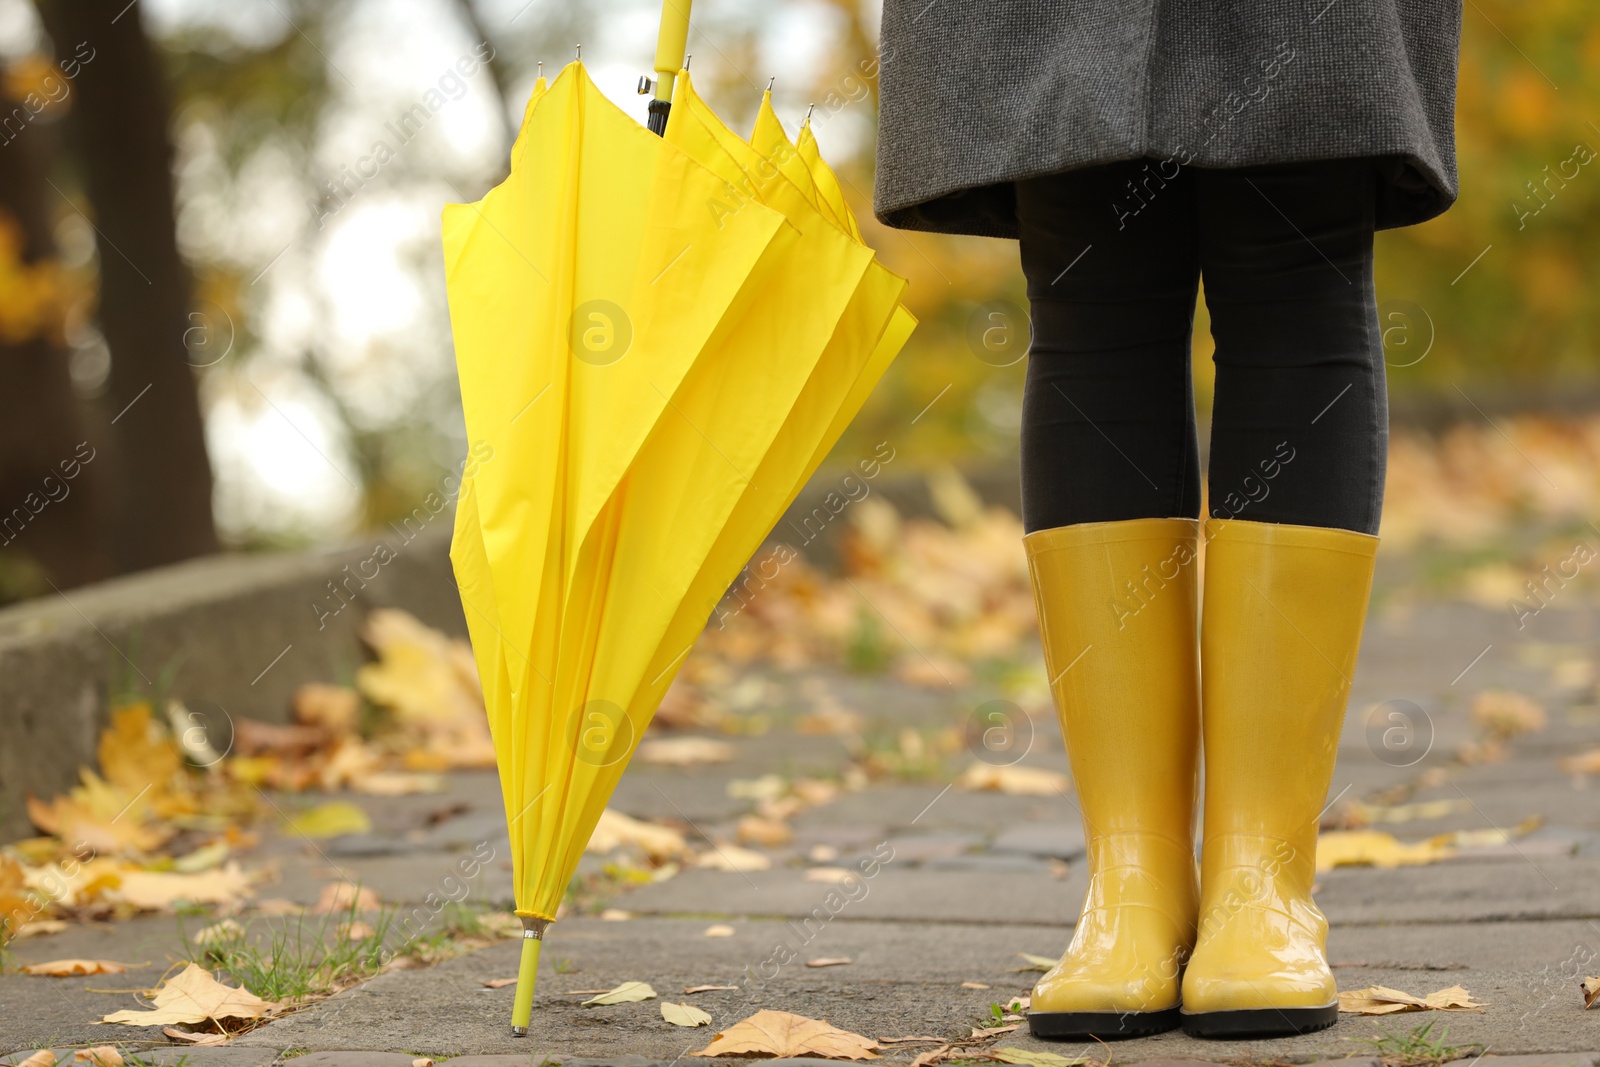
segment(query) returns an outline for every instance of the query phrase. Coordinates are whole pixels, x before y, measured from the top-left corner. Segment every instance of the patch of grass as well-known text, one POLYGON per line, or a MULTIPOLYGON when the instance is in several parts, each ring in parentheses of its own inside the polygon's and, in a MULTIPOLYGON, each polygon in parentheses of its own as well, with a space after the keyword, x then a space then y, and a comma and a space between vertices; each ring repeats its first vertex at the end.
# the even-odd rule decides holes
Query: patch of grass
POLYGON ((1436 1022, 1430 1021, 1400 1036, 1380 1027, 1378 1037, 1352 1040, 1369 1045, 1388 1067, 1434 1067, 1445 1062, 1481 1054, 1484 1047, 1480 1044, 1450 1045, 1445 1043, 1448 1030, 1441 1027, 1437 1035, 1432 1032, 1436 1022))
POLYGON ((566 974, 573 973, 577 970, 573 960, 569 957, 560 957, 553 962, 554 969, 556 974, 566 974))
POLYGON ((247 926, 238 933, 217 937, 202 944, 193 941, 180 921, 180 929, 186 955, 269 1001, 293 1002, 330 994, 381 971, 391 955, 384 943, 392 925, 394 910, 384 908, 371 923, 362 919, 353 902, 349 908, 318 917, 299 916, 272 926, 269 937, 255 936, 247 926))
POLYGON ((846 665, 853 671, 864 673, 877 673, 885 670, 893 657, 893 648, 882 624, 876 615, 862 609, 858 612, 855 624, 846 640, 845 651, 846 665))

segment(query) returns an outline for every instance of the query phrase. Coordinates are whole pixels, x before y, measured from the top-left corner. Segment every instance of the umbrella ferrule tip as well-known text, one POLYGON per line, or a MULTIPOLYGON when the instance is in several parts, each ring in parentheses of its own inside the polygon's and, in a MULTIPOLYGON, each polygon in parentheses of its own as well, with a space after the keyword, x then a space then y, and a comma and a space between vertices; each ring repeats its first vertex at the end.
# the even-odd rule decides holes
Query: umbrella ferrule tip
POLYGON ((527 1036, 528 1028, 526 1027, 513 1025, 511 1028, 511 1033, 514 1038, 523 1038, 527 1036))

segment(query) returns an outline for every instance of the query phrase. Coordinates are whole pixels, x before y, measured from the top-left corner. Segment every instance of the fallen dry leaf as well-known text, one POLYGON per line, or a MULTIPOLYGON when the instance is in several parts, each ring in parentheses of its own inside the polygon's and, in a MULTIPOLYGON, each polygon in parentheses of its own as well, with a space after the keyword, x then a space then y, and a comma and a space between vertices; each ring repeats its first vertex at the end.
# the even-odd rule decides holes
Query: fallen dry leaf
POLYGON ((702 936, 714 938, 720 938, 731 937, 735 935, 736 931, 733 926, 725 924, 713 924, 705 929, 702 936))
POLYGON ((691 1028, 711 1024, 712 1018, 708 1013, 697 1007, 683 1003, 663 1002, 660 1006, 661 1014, 664 1020, 672 1025, 691 1028))
POLYGON ((125 973, 128 965, 106 960, 67 958, 33 964, 22 965, 21 970, 27 975, 58 977, 125 973))
POLYGON ((1001 1047, 988 1050, 988 1056, 1001 1063, 1023 1065, 1027 1067, 1077 1067, 1096 1062, 1089 1056, 1067 1057, 1041 1050, 1030 1050, 1012 1047, 1001 1047))
POLYGON ((435 1062, 432 1058, 426 1057, 414 1057, 411 1062, 411 1067, 434 1067, 435 1062))
POLYGON ((738 989, 738 986, 725 985, 701 985, 697 986, 686 987, 683 991, 686 995, 710 991, 734 991, 738 989))
POLYGON ((608 808, 603 811, 585 850, 597 853, 607 853, 624 846, 636 846, 653 859, 665 859, 685 855, 689 850, 681 833, 674 829, 642 821, 608 808))
POLYGON ((34 919, 23 926, 13 936, 13 940, 18 940, 48 935, 61 932, 67 928, 68 924, 65 920, 51 919, 34 919))
POLYGON ((911 1061, 910 1067, 930 1067, 941 1062, 953 1050, 951 1045, 942 1045, 937 1048, 930 1050, 919 1055, 911 1061))
POLYGON ((879 1045, 913 1043, 929 1043, 940 1044, 944 1043, 944 1038, 922 1035, 914 1035, 899 1037, 881 1037, 877 1038, 879 1045))
POLYGON ((374 890, 346 881, 326 884, 320 892, 318 901, 310 910, 315 914, 328 914, 353 911, 358 912, 379 911, 382 906, 378 896, 374 890))
POLYGON ((601 921, 614 922, 630 921, 635 917, 633 912, 619 908, 609 907, 602 910, 598 917, 601 921))
POLYGON ((124 1060, 119 1050, 109 1045, 104 1045, 77 1050, 74 1054, 74 1061, 78 1063, 85 1063, 93 1067, 123 1067, 124 1060))
POLYGON ((961 988, 980 990, 991 989, 990 985, 978 982, 969 981, 961 983, 961 988))
POLYGON ((1473 1000, 1471 994, 1459 985, 1439 990, 1425 997, 1419 997, 1386 987, 1377 986, 1364 989, 1339 993, 1339 1012, 1366 1015, 1382 1015, 1425 1010, 1457 1011, 1483 1013, 1487 1005, 1473 1000))
POLYGON ((171 1026, 165 1026, 162 1031, 164 1035, 174 1040, 192 1045, 205 1046, 224 1045, 230 1040, 230 1036, 222 1033, 194 1032, 181 1030, 171 1026))
POLYGON ((1056 965, 1059 960, 1023 952, 1016 954, 1026 962, 1027 966, 1016 969, 1020 971, 1049 971, 1056 965))
POLYGON ((491 989, 498 989, 513 986, 517 983, 517 978, 513 977, 507 977, 488 980, 482 983, 483 987, 491 989))
POLYGON ((56 1062, 56 1057, 53 1051, 49 1049, 42 1049, 35 1052, 20 1062, 16 1067, 53 1067, 56 1062))
POLYGON ((788 844, 794 839, 794 832, 788 824, 780 820, 767 818, 757 815, 745 815, 739 819, 736 829, 736 839, 743 844, 753 844, 771 848, 788 844))
POLYGON ((143 910, 169 910, 179 903, 230 905, 238 903, 252 894, 251 880, 236 862, 229 862, 226 866, 191 874, 168 872, 133 870, 124 872, 117 890, 123 900, 143 910))
POLYGON ((1070 787, 1070 781, 1066 775, 1052 771, 1015 765, 997 767, 977 761, 956 780, 957 787, 972 791, 996 791, 1011 795, 1054 796, 1064 795, 1070 787))
POLYGON ((751 1053, 783 1057, 815 1056, 836 1059, 862 1060, 879 1058, 873 1051, 877 1046, 872 1039, 834 1027, 826 1022, 786 1012, 764 1009, 715 1035, 706 1048, 692 1053, 696 1058, 751 1053))
POLYGON ((253 909, 256 913, 266 916, 289 916, 298 915, 306 910, 304 906, 296 902, 282 898, 265 898, 254 902, 253 909))
POLYGON ((598 1005, 606 1005, 636 1002, 656 998, 656 992, 648 983, 636 981, 625 982, 590 999, 582 1002, 583 1006, 598 1005))
POLYGON ((1600 976, 1585 977, 1580 984, 1584 1002, 1585 1009, 1592 1008, 1596 1003, 1600 1003, 1600 976))
POLYGON ((689 736, 648 740, 639 745, 634 759, 649 764, 681 766, 728 762, 734 758, 736 750, 730 742, 709 738, 689 736))
POLYGON ((816 968, 844 965, 851 964, 851 959, 847 957, 822 957, 807 961, 806 966, 816 968))
POLYGON ((318 683, 302 684, 294 693, 292 699, 294 718, 303 725, 320 728, 331 736, 350 735, 358 733, 360 722, 361 696, 359 692, 349 687, 318 683))
POLYGON ((1558 765, 1563 774, 1584 775, 1600 774, 1600 748, 1594 748, 1580 754, 1560 760, 1558 765))
POLYGON ((1545 708, 1525 695, 1508 691, 1490 690, 1477 694, 1472 705, 1472 715, 1475 724, 1495 739, 1506 740, 1524 733, 1537 732, 1547 728, 1548 717, 1545 708))
POLYGON ((803 877, 805 881, 827 884, 843 884, 859 880, 859 873, 848 868, 829 866, 823 866, 808 869, 804 872, 803 877))
POLYGON ((264 1000, 246 989, 227 986, 217 981, 210 972, 190 962, 179 974, 166 980, 151 998, 156 1008, 149 1010, 122 1010, 106 1015, 100 1022, 144 1026, 155 1026, 232 1019, 250 1020, 264 1018, 279 1010, 281 1005, 264 1000))
POLYGON ((226 918, 216 923, 205 927, 198 931, 194 938, 195 943, 204 946, 236 940, 243 937, 246 932, 244 927, 232 918, 226 918))
POLYGON ((1408 845, 1381 831, 1358 830, 1354 831, 1330 831, 1320 835, 1317 844, 1316 868, 1319 872, 1346 865, 1363 865, 1385 868, 1433 863, 1453 855, 1454 848, 1431 840, 1408 845))
POLYGON ((739 873, 744 872, 764 871, 770 869, 772 863, 771 858, 762 853, 729 844, 715 845, 710 851, 699 854, 695 859, 695 866, 705 869, 739 873))
POLYGON ((438 774, 413 772, 388 772, 380 771, 355 776, 349 779, 349 785, 354 791, 365 795, 391 797, 442 792, 445 780, 438 774))
POLYGON ((1014 1023, 1010 1025, 995 1027, 973 1028, 970 1037, 973 1038, 985 1038, 1014 1031, 1019 1028, 1020 1023, 1014 1023))
POLYGON ((373 828, 371 818, 363 808, 349 801, 331 801, 294 814, 287 819, 286 832, 314 839, 324 839, 350 834, 370 833, 373 828))

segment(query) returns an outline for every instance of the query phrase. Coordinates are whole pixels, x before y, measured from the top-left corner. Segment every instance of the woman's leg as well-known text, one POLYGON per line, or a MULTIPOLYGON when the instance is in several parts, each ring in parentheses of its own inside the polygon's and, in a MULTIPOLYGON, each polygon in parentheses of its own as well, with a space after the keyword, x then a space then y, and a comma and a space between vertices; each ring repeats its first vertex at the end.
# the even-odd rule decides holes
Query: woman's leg
POLYGON ((1375 535, 1381 510, 1387 438, 1386 382, 1373 282, 1373 218, 1375 183, 1371 161, 1358 159, 1196 172, 1201 265, 1215 346, 1216 382, 1208 473, 1210 517, 1335 528, 1375 535))
POLYGON ((1189 357, 1199 271, 1196 249, 1193 176, 1170 163, 1143 159, 1017 183, 1021 255, 1031 309, 1032 335, 1024 394, 1021 434, 1023 518, 1028 532, 1080 523, 1154 517, 1197 517, 1199 506, 1199 474, 1189 357))
POLYGON ((1386 418, 1382 351, 1372 294, 1373 175, 1367 162, 1356 160, 1197 173, 1200 255, 1216 345, 1217 368, 1201 650, 1205 788, 1199 937, 1181 986, 1185 1030, 1206 1036, 1308 1032, 1337 1020, 1337 992, 1325 958, 1326 922, 1311 899, 1319 816, 1326 801, 1370 588, 1382 491, 1386 418))
POLYGON ((1033 310, 1033 334, 1024 400, 1023 493, 1027 550, 1047 668, 1069 754, 1087 844, 1090 884, 1070 948, 1034 989, 1029 1026, 1040 1037, 1125 1036, 1158 1032, 1178 1025, 1179 970, 1193 943, 1198 894, 1192 839, 1198 740, 1195 555, 1199 488, 1187 357, 1197 280, 1192 181, 1185 175, 1162 178, 1157 161, 1138 162, 1022 183, 1017 190, 1022 254, 1033 310))

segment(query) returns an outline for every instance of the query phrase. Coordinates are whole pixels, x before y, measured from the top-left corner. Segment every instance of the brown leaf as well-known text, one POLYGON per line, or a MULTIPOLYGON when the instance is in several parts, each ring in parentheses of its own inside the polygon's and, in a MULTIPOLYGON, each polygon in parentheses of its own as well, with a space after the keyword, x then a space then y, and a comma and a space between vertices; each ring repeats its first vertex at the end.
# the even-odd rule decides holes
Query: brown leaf
POLYGON ((1600 1003, 1600 976, 1585 977, 1580 984, 1584 1000, 1585 1009, 1592 1008, 1596 1003, 1600 1003))
POLYGON ((1065 795, 1070 787, 1070 781, 1066 775, 1044 769, 1024 767, 1019 765, 996 766, 976 761, 955 783, 959 788, 975 791, 996 791, 1011 795, 1028 795, 1052 797, 1065 795))
POLYGON ((231 1039, 228 1034, 184 1031, 172 1026, 165 1026, 162 1031, 164 1035, 174 1040, 188 1044, 202 1046, 211 1046, 224 1045, 231 1039))
POLYGON ((817 1056, 824 1058, 859 1060, 880 1058, 872 1051, 878 1046, 872 1040, 861 1035, 838 1029, 825 1022, 786 1012, 764 1009, 715 1036, 706 1048, 692 1053, 696 1058, 751 1053, 783 1057, 817 1056))
POLYGON ((118 890, 123 900, 143 910, 169 910, 179 903, 232 905, 249 896, 253 892, 250 879, 236 862, 230 862, 226 866, 191 874, 175 872, 136 870, 124 872, 118 890))
POLYGON ((941 1045, 936 1048, 922 1053, 912 1060, 909 1067, 931 1067, 935 1064, 941 1063, 946 1056, 953 1050, 951 1045, 941 1045))
POLYGON ((20 1062, 16 1067, 54 1067, 57 1058, 51 1049, 40 1049, 20 1062))
POLYGON ((788 824, 780 820, 765 818, 758 815, 745 815, 740 818, 736 827, 736 838, 741 844, 777 847, 790 843, 794 837, 794 832, 788 824))
POLYGON ((361 703, 360 693, 349 687, 317 683, 301 685, 295 692, 292 699, 294 717, 300 724, 320 729, 330 736, 352 735, 358 732, 361 703))
POLYGON ((28 975, 58 977, 124 973, 129 965, 106 960, 68 958, 21 966, 21 970, 28 975))
POLYGON ((375 891, 368 887, 359 887, 354 883, 342 881, 324 885, 316 904, 311 909, 314 914, 328 914, 351 911, 364 912, 380 910, 382 905, 375 891))
POLYGON ((968 989, 982 990, 991 989, 990 985, 978 982, 969 981, 961 983, 961 988, 968 989))
POLYGON ((1010 1032, 1017 1030, 1020 1024, 1012 1024, 1005 1026, 995 1027, 973 1028, 970 1037, 973 1038, 984 1038, 1010 1032))
POLYGON ((736 749, 730 742, 705 737, 686 736, 645 741, 638 747, 634 759, 643 763, 682 766, 727 762, 734 758, 736 749))
POLYGON ((700 985, 696 986, 687 987, 683 990, 684 994, 692 994, 710 991, 735 991, 740 987, 727 985, 700 985))
POLYGON ((807 961, 806 966, 816 968, 844 965, 851 964, 851 959, 847 957, 822 957, 807 961))
POLYGON ((261 1019, 279 1010, 280 1005, 264 1000, 246 989, 227 986, 217 981, 210 972, 190 962, 179 974, 166 980, 151 998, 155 1006, 152 1010, 122 1010, 107 1015, 100 1021, 138 1026, 152 1026, 226 1019, 261 1019))
POLYGON ((1560 760, 1558 765, 1563 774, 1582 775, 1600 774, 1600 748, 1594 748, 1582 753, 1560 760))
POLYGON ((1470 993, 1460 986, 1454 986, 1439 990, 1425 997, 1419 997, 1387 987, 1377 986, 1339 993, 1339 1012, 1366 1015, 1382 1015, 1427 1010, 1484 1012, 1486 1005, 1473 1000, 1470 993))
POLYGON ((498 989, 513 986, 517 983, 517 978, 512 977, 488 980, 482 983, 483 987, 491 989, 498 989))
POLYGON ((78 1050, 74 1053, 74 1061, 78 1063, 86 1063, 91 1067, 123 1067, 124 1060, 118 1049, 108 1045, 104 1045, 78 1050))

